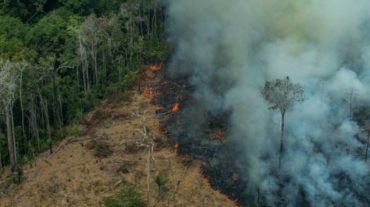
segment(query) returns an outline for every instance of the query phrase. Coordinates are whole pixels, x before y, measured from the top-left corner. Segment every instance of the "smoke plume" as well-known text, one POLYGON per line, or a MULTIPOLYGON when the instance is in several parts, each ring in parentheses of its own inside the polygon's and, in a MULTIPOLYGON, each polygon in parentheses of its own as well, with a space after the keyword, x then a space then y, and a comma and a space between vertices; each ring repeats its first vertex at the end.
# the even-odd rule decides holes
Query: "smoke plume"
POLYGON ((366 132, 353 115, 356 109, 370 107, 370 0, 310 0, 304 1, 288 0, 174 0, 168 3, 169 31, 175 50, 170 68, 171 72, 177 77, 189 77, 189 83, 194 89, 192 105, 188 107, 187 115, 190 120, 185 127, 194 138, 204 119, 202 111, 217 115, 229 110, 227 134, 229 144, 235 147, 227 153, 234 154, 235 164, 247 185, 243 193, 249 206, 313 206, 317 207, 346 206, 366 207, 370 205, 368 195, 370 191, 369 164, 364 161, 366 132), (288 77, 294 82, 304 86, 304 102, 295 104, 286 114, 286 143, 281 169, 278 168, 280 113, 269 109, 269 104, 262 98, 261 91, 266 81, 288 77))

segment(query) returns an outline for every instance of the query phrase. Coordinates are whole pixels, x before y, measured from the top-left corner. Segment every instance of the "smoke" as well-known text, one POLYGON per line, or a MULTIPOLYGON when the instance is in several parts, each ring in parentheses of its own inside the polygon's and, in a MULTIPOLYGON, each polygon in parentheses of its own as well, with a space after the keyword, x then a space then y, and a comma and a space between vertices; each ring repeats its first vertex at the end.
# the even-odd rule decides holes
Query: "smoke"
POLYGON ((310 0, 306 1, 286 0, 173 0, 168 3, 169 31, 175 50, 170 68, 173 75, 190 77, 189 84, 194 88, 193 103, 188 109, 192 125, 185 127, 197 129, 204 120, 201 113, 206 110, 212 114, 221 114, 225 111, 231 111, 227 134, 230 144, 236 147, 228 153, 237 153, 235 162, 247 184, 245 196, 250 206, 256 206, 259 193, 264 206, 296 206, 305 205, 321 207, 340 206, 351 206, 364 207, 370 205, 367 195, 370 189, 369 164, 363 161, 365 132, 352 116, 354 110, 359 107, 370 106, 370 1, 364 0, 353 1, 347 0, 310 0), (278 169, 280 115, 278 111, 269 110, 269 106, 260 93, 266 81, 287 77, 305 88, 305 102, 295 104, 286 116, 286 141, 281 170, 278 169))

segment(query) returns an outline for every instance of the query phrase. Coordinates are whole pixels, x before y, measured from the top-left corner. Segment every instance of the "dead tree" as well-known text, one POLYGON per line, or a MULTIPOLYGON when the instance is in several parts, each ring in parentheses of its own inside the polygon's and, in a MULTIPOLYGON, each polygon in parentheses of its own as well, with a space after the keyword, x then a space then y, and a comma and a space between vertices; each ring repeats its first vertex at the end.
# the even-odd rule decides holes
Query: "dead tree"
POLYGON ((303 95, 304 91, 303 87, 301 85, 292 83, 288 76, 284 79, 278 79, 271 81, 267 81, 262 91, 262 94, 266 101, 272 105, 270 108, 274 110, 279 110, 281 117, 280 141, 279 156, 279 168, 281 167, 281 163, 282 155, 284 150, 285 116, 287 111, 292 107, 295 102, 302 102, 304 99, 303 95))
POLYGON ((151 164, 154 159, 154 149, 155 145, 154 143, 153 136, 149 133, 145 123, 146 121, 146 110, 142 113, 144 114, 134 113, 135 116, 137 116, 141 117, 141 127, 143 127, 139 131, 143 136, 143 137, 142 141, 138 142, 137 143, 138 146, 147 148, 148 149, 147 162, 147 206, 150 207, 151 205, 151 185, 150 187, 151 179, 151 164))

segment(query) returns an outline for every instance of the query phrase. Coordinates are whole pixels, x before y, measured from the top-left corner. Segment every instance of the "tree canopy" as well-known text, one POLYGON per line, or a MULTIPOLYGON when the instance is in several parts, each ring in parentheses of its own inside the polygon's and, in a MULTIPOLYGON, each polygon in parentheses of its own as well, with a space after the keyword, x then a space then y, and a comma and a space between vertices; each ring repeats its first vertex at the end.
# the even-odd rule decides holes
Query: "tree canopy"
POLYGON ((70 124, 79 121, 84 113, 92 109, 97 101, 108 96, 114 91, 127 89, 137 79, 138 65, 164 61, 167 55, 167 48, 162 41, 164 32, 164 18, 163 9, 156 0, 143 1, 135 0, 115 0, 109 1, 87 0, 38 0, 34 1, 22 0, 15 1, 5 0, 0 2, 0 95, 3 101, 7 99, 9 104, 1 103, 4 107, 0 107, 0 167, 11 162, 11 156, 18 162, 24 162, 32 158, 36 152, 40 152, 48 148, 50 143, 69 134, 65 127, 70 124), (8 147, 13 146, 14 150, 8 147))
POLYGON ((279 110, 281 117, 280 141, 279 156, 279 169, 281 166, 281 162, 284 149, 285 123, 285 115, 287 111, 292 107, 295 102, 300 102, 304 100, 303 94, 304 90, 302 86, 298 84, 295 84, 291 82, 289 77, 286 77, 286 79, 278 79, 271 81, 267 81, 262 91, 262 94, 266 101, 271 104, 271 109, 275 110, 279 110))

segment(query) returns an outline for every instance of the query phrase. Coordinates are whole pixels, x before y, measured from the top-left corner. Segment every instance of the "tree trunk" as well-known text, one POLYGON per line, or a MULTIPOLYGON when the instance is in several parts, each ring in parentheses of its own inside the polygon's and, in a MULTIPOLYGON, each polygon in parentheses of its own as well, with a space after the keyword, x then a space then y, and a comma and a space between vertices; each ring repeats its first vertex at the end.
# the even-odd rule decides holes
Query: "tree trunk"
POLYGON ((2 150, 0 146, 0 175, 3 169, 2 158, 1 150, 2 150))
POLYGON ((98 71, 97 54, 98 56, 97 51, 97 45, 98 43, 96 34, 95 34, 91 44, 90 47, 90 53, 92 60, 93 64, 94 76, 93 75, 94 79, 95 80, 93 80, 95 84, 96 87, 98 84, 98 71))
POLYGON ((21 69, 20 82, 19 91, 19 95, 21 111, 22 128, 22 133, 24 141, 26 142, 25 127, 25 118, 24 113, 23 98, 22 99, 23 95, 22 87, 23 83, 23 72, 21 69))
POLYGON ((94 69, 95 73, 94 71, 95 75, 95 85, 97 86, 99 85, 98 74, 98 68, 97 57, 97 53, 96 49, 97 50, 95 46, 94 48, 93 57, 94 69))
POLYGON ((1 148, 0 149, 0 175, 1 173, 3 168, 2 161, 1 148))
POLYGON ((155 0, 154 2, 153 9, 152 24, 152 37, 156 35, 157 33, 157 1, 155 0))
POLYGON ((15 134, 14 119, 13 108, 13 104, 12 102, 9 108, 10 110, 10 116, 12 135, 13 142, 15 147, 14 146, 14 151, 15 159, 17 162, 18 153, 16 149, 18 148, 18 142, 17 144, 15 134))
POLYGON ((16 150, 13 133, 12 121, 11 114, 12 114, 11 109, 12 111, 11 106, 10 104, 6 104, 5 109, 5 114, 7 131, 8 149, 9 149, 10 163, 12 172, 16 172, 15 171, 17 167, 16 156, 16 150))
POLYGON ((141 37, 144 37, 143 22, 144 17, 145 15, 144 10, 145 10, 143 2, 143 0, 141 0, 139 5, 138 14, 138 15, 140 19, 139 25, 140 29, 140 33, 141 37))
POLYGON ((30 125, 32 129, 32 132, 33 136, 36 140, 37 147, 37 151, 41 150, 40 149, 40 136, 38 124, 37 114, 35 101, 33 97, 31 98, 30 115, 30 121, 31 121, 30 125))
POLYGON ((285 111, 284 111, 282 112, 281 113, 281 132, 280 141, 279 158, 279 170, 281 166, 282 155, 284 150, 284 139, 285 123, 285 111))
POLYGON ((87 58, 87 52, 85 47, 82 42, 82 38, 80 34, 79 35, 79 51, 81 67, 83 84, 84 88, 84 90, 85 96, 90 89, 89 76, 89 66, 87 58))
POLYGON ((147 167, 147 206, 149 207, 151 206, 150 199, 150 184, 151 178, 150 180, 151 174, 150 175, 151 167, 151 149, 149 145, 148 150, 147 167))
POLYGON ((53 152, 52 147, 52 145, 51 130, 49 116, 48 109, 48 105, 46 101, 46 100, 43 99, 41 94, 39 91, 39 95, 41 107, 44 115, 45 123, 48 135, 48 142, 50 154, 54 153, 53 152))
POLYGON ((63 127, 64 123, 63 108, 63 104, 62 97, 59 92, 58 96, 59 108, 59 117, 61 124, 60 128, 61 127, 63 127))

